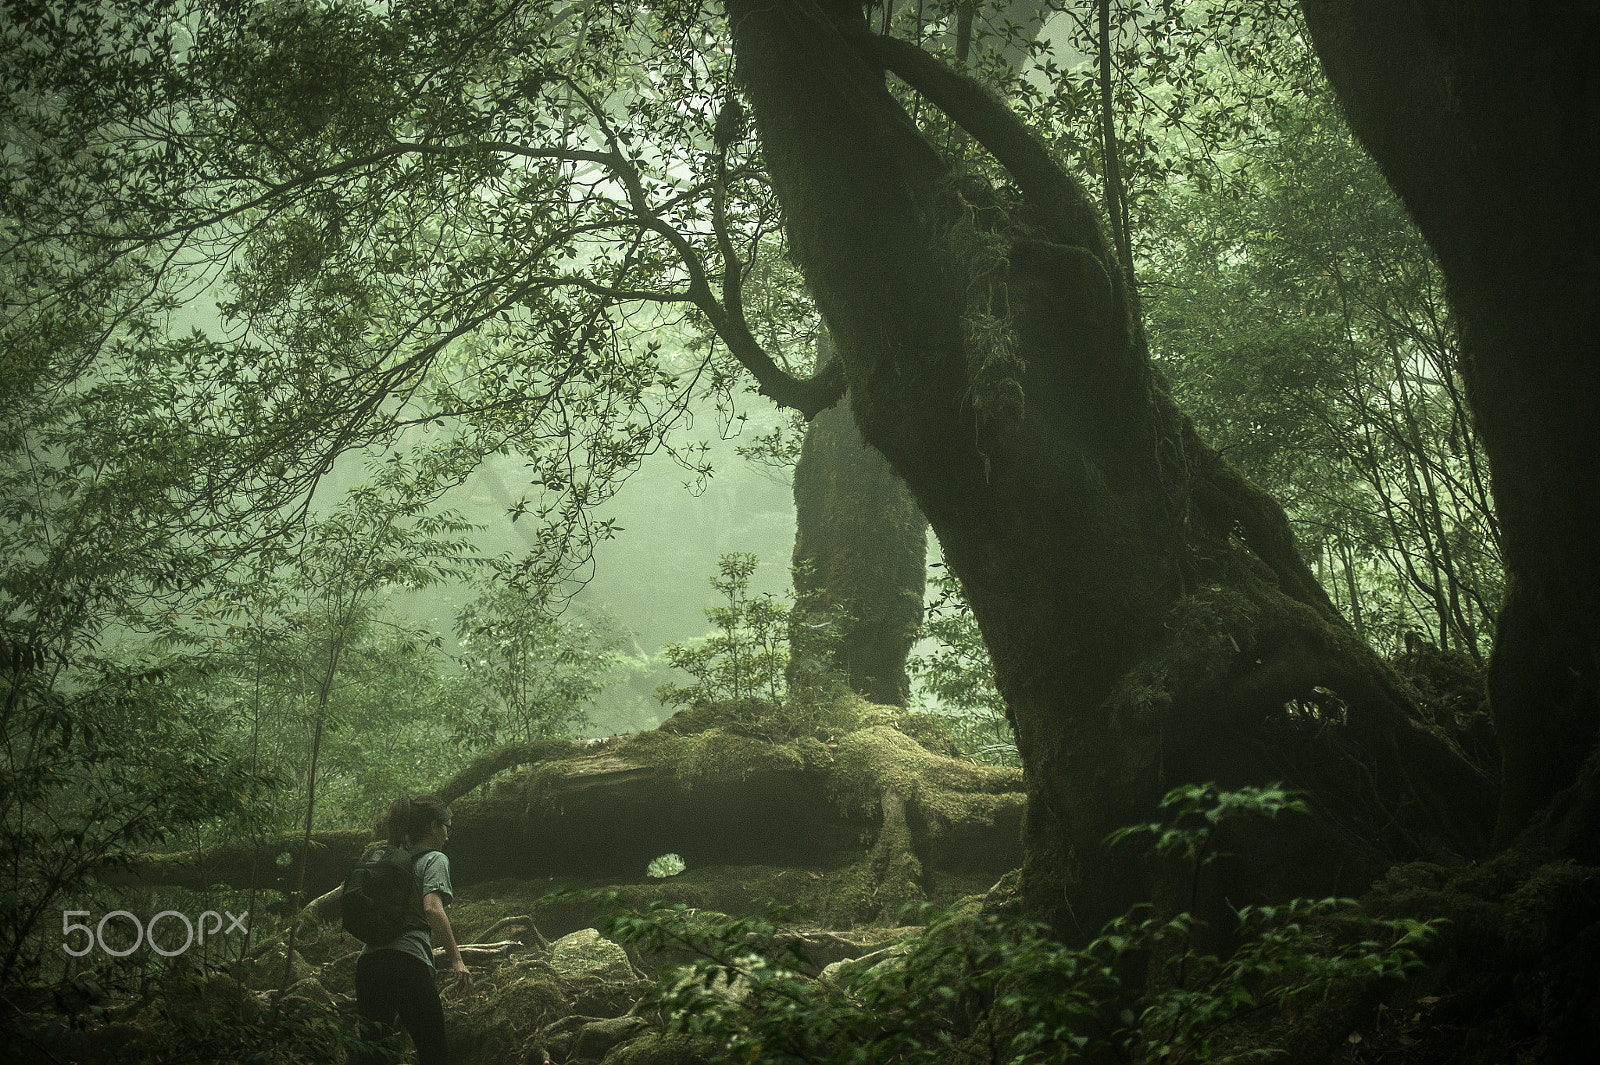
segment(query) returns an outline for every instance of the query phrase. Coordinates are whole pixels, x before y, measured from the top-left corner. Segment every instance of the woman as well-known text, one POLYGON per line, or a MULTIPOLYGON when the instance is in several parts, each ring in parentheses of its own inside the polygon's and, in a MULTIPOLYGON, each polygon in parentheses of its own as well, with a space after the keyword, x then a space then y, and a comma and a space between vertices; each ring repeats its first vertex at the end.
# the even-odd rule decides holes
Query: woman
MULTIPOLYGON (((386 944, 365 946, 357 962, 355 984, 363 1038, 376 1043, 392 1030, 397 1017, 415 1044, 420 1065, 444 1065, 448 1062, 442 1008, 435 983, 432 942, 443 945, 459 988, 469 988, 473 979, 463 962, 444 906, 453 899, 448 859, 440 849, 448 840, 452 813, 448 805, 432 797, 409 799, 403 796, 388 807, 385 817, 389 845, 407 847, 416 855, 413 868, 420 906, 404 933, 386 944)), ((379 1065, 386 1059, 374 1050, 357 1058, 361 1065, 379 1065)))

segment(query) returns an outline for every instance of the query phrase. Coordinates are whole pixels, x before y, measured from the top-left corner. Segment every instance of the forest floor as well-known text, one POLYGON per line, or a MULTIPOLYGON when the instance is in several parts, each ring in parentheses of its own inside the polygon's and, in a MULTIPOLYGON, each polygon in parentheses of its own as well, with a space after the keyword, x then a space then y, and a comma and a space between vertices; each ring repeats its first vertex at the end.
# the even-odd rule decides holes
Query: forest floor
MULTIPOLYGON (((442 985, 452 1060, 459 1065, 521 1065, 548 1057, 561 1065, 675 1065, 708 1060, 707 1036, 675 1032, 659 996, 702 979, 729 1017, 768 1009, 741 979, 709 980, 705 953, 780 952, 804 986, 795 1022, 837 1020, 839 1003, 880 1001, 885 986, 916 983, 929 929, 907 922, 937 906, 947 927, 971 931, 972 954, 984 930, 1016 914, 1014 857, 1001 849, 962 864, 957 842, 984 818, 1014 830, 1016 771, 975 771, 935 735, 883 708, 857 706, 852 728, 797 741, 754 737, 724 714, 598 747, 575 745, 560 758, 508 772, 458 804, 457 822, 484 837, 463 839, 464 854, 487 855, 561 831, 588 833, 677 794, 706 796, 748 772, 792 773, 831 800, 808 810, 817 831, 784 837, 814 843, 788 861, 669 863, 651 870, 630 858, 632 877, 556 878, 531 857, 520 874, 467 880, 472 863, 452 856, 462 882, 449 912, 475 983, 466 991, 442 985), (628 936, 642 926, 628 912, 645 914, 671 934, 628 936), (687 784, 679 770, 685 757, 697 768, 687 784)), ((1317 976, 1317 958, 1303 958, 1237 981, 1181 987, 1193 1010, 1210 1009, 1236 986, 1248 992, 1199 1036, 1165 1051, 1151 1038, 1105 1060, 1182 1062, 1266 1057, 1295 1063, 1519 1065, 1600 1060, 1600 870, 1552 859, 1531 836, 1519 848, 1482 863, 1396 865, 1360 899, 1359 921, 1436 922, 1405 977, 1317 976), (1304 973, 1313 994, 1276 995, 1275 990, 1304 973)), ((139 986, 107 993, 88 971, 16 1007, 21 1061, 60 1062, 345 1061, 353 1022, 356 943, 333 922, 306 918, 293 935, 265 933, 244 958, 223 970, 173 964, 139 986)), ((985 1015, 963 1028, 952 1017, 921 1013, 936 1060, 964 1065, 1011 1060, 994 1036, 1011 1031, 990 997, 985 1015)), ((1127 1002, 1174 1002, 1172 983, 1150 978, 1127 1002)), ((684 838, 702 852, 737 820, 684 838)), ((950 989, 960 1004, 988 977, 971 968, 973 986, 950 989)), ((880 1030, 883 1019, 860 1015, 861 1031, 880 1030)), ((1039 1059, 1067 1061, 1065 1042, 1039 1059)), ((721 799, 753 802, 755 792, 728 792, 721 799)))

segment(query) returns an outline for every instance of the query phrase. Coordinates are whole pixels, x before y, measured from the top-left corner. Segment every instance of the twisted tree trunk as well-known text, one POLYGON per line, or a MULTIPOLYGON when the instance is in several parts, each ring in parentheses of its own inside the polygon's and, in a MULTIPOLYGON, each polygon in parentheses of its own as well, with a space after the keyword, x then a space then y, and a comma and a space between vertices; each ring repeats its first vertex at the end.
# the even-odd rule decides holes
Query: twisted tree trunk
POLYGON ((1317 788, 1324 814, 1317 845, 1325 860, 1299 871, 1319 883, 1257 887, 1326 890, 1337 866, 1372 871, 1386 855, 1432 846, 1471 847, 1488 788, 1444 742, 1412 722, 1408 694, 1348 627, 1299 558, 1282 510, 1203 445, 1153 372, 1129 291, 1088 198, 999 100, 910 44, 871 35, 857 5, 730 0, 736 56, 795 252, 837 341, 857 425, 909 485, 973 605, 1012 716, 1028 782, 1023 894, 1036 914, 1085 935, 1147 893, 1144 863, 1103 846, 1113 828, 1147 816, 1163 789, 1180 780, 1256 781, 1287 776, 1317 788), (884 86, 889 69, 953 119, 1007 171, 1014 196, 963 174, 923 137, 884 86), (1296 719, 1287 708, 1315 704, 1323 711, 1296 719))

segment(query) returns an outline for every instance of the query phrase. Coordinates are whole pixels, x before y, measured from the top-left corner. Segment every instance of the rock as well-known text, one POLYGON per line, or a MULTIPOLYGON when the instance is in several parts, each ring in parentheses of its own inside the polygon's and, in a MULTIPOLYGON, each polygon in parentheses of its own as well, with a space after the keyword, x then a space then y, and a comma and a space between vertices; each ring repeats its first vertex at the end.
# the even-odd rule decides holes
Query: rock
POLYGON ((550 963, 564 982, 585 976, 592 976, 607 980, 632 982, 635 977, 627 955, 621 946, 600 936, 595 928, 586 928, 563 937, 553 943, 550 963))
POLYGON ((686 1034, 649 1032, 618 1045, 604 1058, 604 1065, 699 1065, 709 1057, 708 1049, 703 1040, 686 1034))
POLYGON ((705 991, 718 997, 730 1004, 738 1004, 747 996, 751 988, 749 980, 743 975, 730 976, 728 971, 719 972, 707 983, 703 981, 702 971, 693 966, 679 966, 676 971, 678 975, 673 985, 673 992, 680 992, 694 985, 702 985, 705 991))
POLYGON ((649 1027, 648 1021, 636 1016, 622 1016, 587 1023, 575 1033, 563 1057, 598 1060, 603 1057, 614 1047, 625 1040, 639 1034, 649 1027))
POLYGON ((824 967, 818 977, 819 981, 829 984, 836 984, 844 975, 857 975, 879 967, 896 968, 902 964, 902 957, 910 948, 910 944, 901 942, 855 958, 849 958, 834 962, 824 967))
POLYGON ((292 985, 285 993, 285 998, 298 998, 320 1006, 333 1006, 333 1000, 331 994, 313 977, 308 976, 292 985))

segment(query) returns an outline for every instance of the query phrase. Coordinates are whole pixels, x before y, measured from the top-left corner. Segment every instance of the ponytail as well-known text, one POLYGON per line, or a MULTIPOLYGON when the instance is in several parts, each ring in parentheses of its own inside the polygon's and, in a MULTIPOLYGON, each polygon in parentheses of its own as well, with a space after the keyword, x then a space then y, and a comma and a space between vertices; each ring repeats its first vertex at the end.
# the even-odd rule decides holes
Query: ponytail
POLYGON ((410 802, 412 801, 406 796, 402 795, 390 804, 383 817, 384 831, 390 844, 394 846, 404 846, 407 842, 410 802))
POLYGON ((432 795, 413 798, 402 795, 389 805, 384 816, 385 831, 390 845, 405 846, 413 844, 429 833, 434 824, 451 821, 452 813, 450 806, 432 795))

